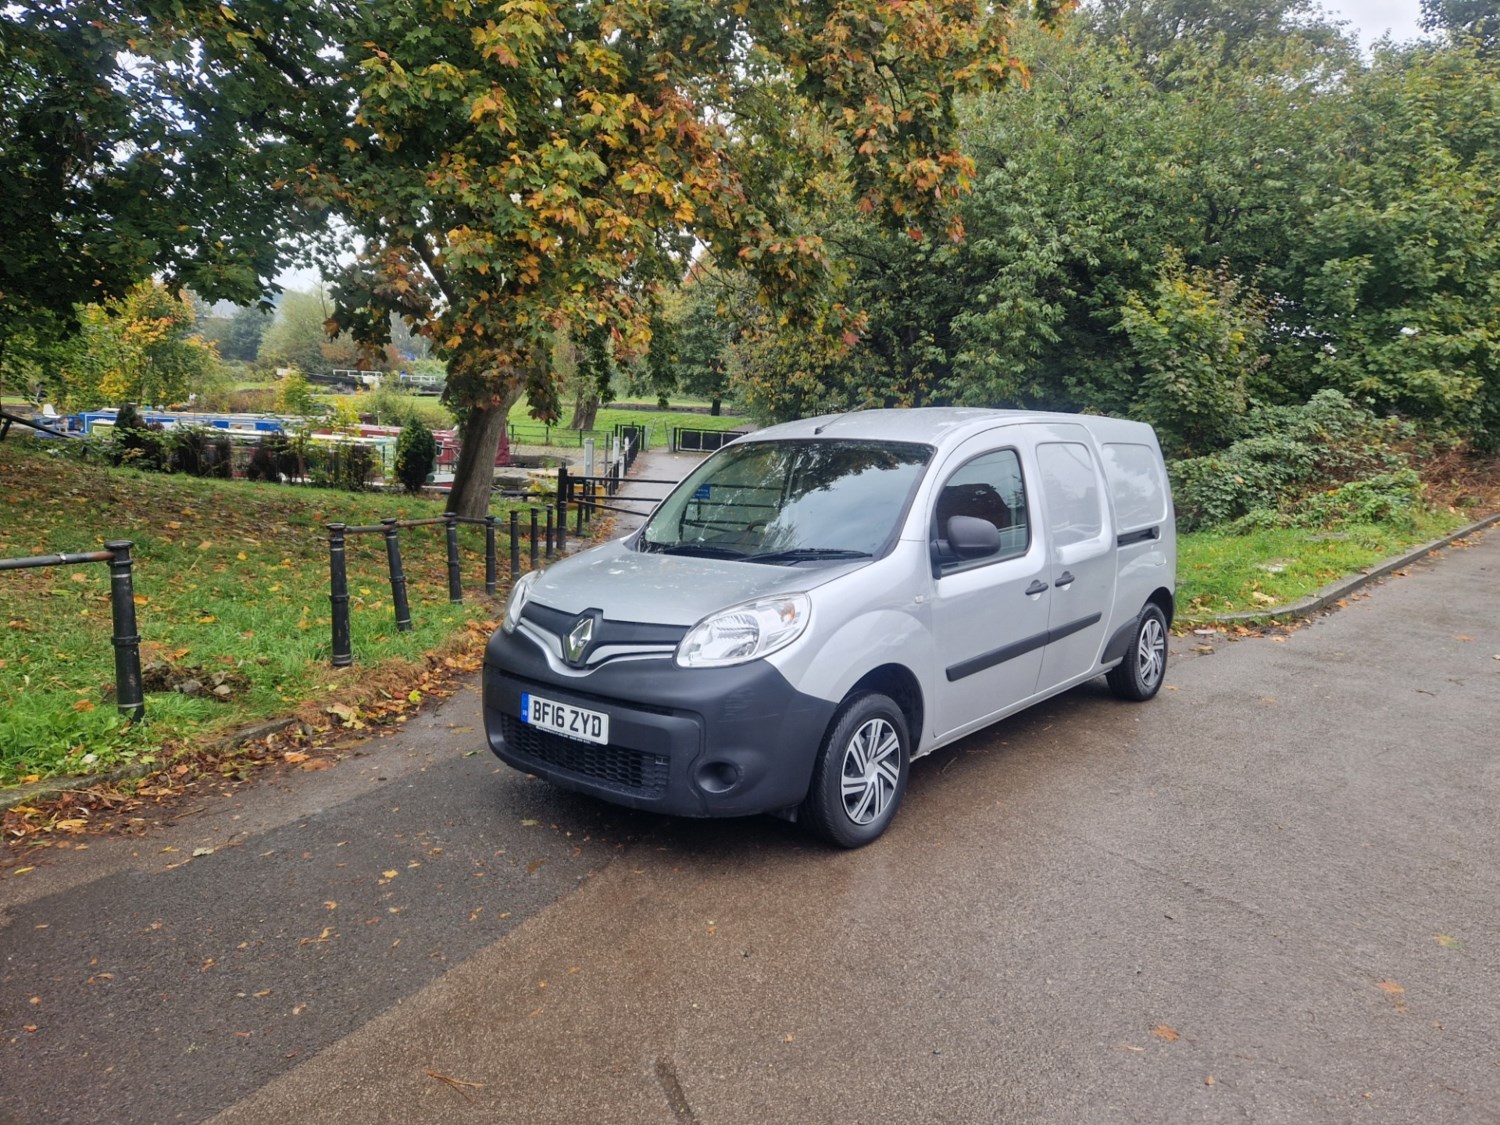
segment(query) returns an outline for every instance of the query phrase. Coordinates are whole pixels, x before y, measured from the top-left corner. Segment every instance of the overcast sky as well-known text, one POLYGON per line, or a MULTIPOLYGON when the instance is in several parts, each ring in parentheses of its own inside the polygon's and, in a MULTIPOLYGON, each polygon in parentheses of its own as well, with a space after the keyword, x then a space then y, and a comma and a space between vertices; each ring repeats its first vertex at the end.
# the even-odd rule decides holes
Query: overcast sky
POLYGON ((1416 38, 1421 34, 1418 22, 1420 15, 1420 0, 1323 0, 1324 7, 1335 17, 1348 21, 1357 32, 1362 46, 1367 46, 1389 30, 1398 42, 1416 38))

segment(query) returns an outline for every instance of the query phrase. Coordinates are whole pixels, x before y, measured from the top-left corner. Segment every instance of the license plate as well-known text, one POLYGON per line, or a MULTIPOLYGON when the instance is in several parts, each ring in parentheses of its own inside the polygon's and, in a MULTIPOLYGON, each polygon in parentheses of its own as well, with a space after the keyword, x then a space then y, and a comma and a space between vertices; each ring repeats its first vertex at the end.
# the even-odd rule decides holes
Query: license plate
POLYGON ((608 743, 609 718, 607 714, 540 697, 524 692, 521 697, 521 718, 523 722, 573 739, 600 744, 608 743))

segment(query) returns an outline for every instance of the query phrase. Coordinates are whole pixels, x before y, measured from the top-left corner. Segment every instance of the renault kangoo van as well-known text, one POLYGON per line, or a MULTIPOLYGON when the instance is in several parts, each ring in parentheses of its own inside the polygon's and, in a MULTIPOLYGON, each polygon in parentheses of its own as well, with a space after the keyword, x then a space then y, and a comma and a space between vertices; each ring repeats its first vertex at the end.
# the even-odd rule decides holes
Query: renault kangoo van
POLYGON ((1134 702, 1153 698, 1163 682, 1175 587, 1175 535, 1169 486, 1157 438, 1146 424, 1109 418, 1031 412, 944 408, 855 412, 779 425, 738 439, 697 467, 635 533, 521 577, 485 654, 484 705, 488 743, 502 761, 564 787, 635 808, 687 816, 786 815, 841 847, 866 845, 887 829, 901 801, 912 760, 1102 673, 1116 694, 1134 702))

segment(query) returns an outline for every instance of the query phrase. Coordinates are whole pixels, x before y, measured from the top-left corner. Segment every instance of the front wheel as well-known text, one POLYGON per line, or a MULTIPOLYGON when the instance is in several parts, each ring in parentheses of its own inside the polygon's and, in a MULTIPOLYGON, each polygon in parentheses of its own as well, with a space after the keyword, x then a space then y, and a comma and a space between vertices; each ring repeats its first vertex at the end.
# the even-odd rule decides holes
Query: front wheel
POLYGON ((815 764, 811 786, 802 808, 803 822, 814 832, 835 845, 847 848, 859 847, 874 841, 886 830, 895 814, 905 790, 909 768, 909 736, 904 715, 895 702, 882 694, 865 694, 847 702, 830 728, 815 764))
POLYGON ((1122 662, 1106 674, 1107 682, 1114 693, 1120 698, 1133 701, 1145 701, 1157 694, 1163 682, 1167 660, 1167 629, 1165 615, 1155 603, 1147 603, 1138 616, 1130 645, 1122 662))

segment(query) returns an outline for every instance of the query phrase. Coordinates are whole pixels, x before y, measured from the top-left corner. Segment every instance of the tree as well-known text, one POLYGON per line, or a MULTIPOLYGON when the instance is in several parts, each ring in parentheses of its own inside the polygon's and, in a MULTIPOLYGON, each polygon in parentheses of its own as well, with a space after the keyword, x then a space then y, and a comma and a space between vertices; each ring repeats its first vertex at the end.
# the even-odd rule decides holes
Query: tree
POLYGON ((361 349, 347 333, 331 338, 325 330, 333 311, 332 302, 322 292, 291 292, 284 295, 277 309, 275 317, 260 340, 259 359, 280 366, 295 366, 306 372, 325 373, 335 368, 353 369, 361 366, 361 349))
POLYGON ((639 0, 526 1, 494 10, 433 3, 369 5, 342 50, 358 66, 357 111, 333 150, 312 165, 303 188, 367 240, 359 263, 338 280, 336 321, 364 340, 383 344, 392 310, 425 327, 449 366, 447 393, 463 422, 464 444, 449 508, 470 515, 487 507, 495 446, 509 406, 524 387, 536 415, 554 420, 559 406, 548 360, 555 331, 604 328, 619 355, 645 350, 655 293, 682 274, 695 241, 749 270, 764 294, 815 316, 827 261, 825 244, 807 221, 808 201, 839 185, 856 206, 918 232, 968 183, 970 165, 955 147, 954 99, 961 90, 1001 81, 1019 70, 1006 44, 1009 8, 954 0, 832 0, 728 5, 697 0, 662 6, 639 0))
POLYGON ((272 320, 272 313, 258 305, 236 308, 229 317, 200 317, 198 323, 199 329, 205 340, 214 345, 220 356, 226 360, 253 363, 257 360, 262 338, 272 320))
POLYGON ((1457 43, 1468 43, 1484 55, 1493 55, 1500 46, 1500 0, 1421 0, 1421 27, 1428 32, 1443 32, 1457 43))
POLYGON ((197 321, 189 297, 173 294, 158 282, 140 282, 123 296, 80 309, 81 332, 57 352, 57 369, 63 384, 62 400, 74 410, 128 402, 156 405, 185 401, 190 394, 204 392, 219 376, 219 361, 212 348, 193 333, 197 321))
POLYGON ((320 100, 327 86, 307 78, 331 65, 308 34, 309 19, 328 7, 310 0, 238 0, 232 7, 201 0, 19 0, 0 7, 0 239, 0 349, 23 332, 39 340, 59 338, 77 330, 75 308, 122 296, 137 281, 161 272, 168 287, 249 304, 261 296, 288 258, 287 236, 315 217, 294 204, 289 175, 306 162, 307 147, 293 139, 294 116, 339 111, 320 100), (258 15, 268 17, 252 34, 241 27, 258 15))

